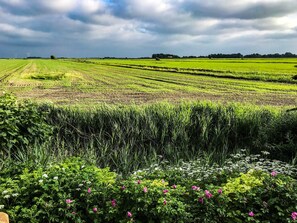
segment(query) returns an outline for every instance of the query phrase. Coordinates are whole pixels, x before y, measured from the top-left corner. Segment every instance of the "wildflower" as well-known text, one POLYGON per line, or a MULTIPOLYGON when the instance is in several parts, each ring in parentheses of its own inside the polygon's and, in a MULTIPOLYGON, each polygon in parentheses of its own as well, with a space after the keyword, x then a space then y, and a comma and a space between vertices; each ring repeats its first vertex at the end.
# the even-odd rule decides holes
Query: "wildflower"
POLYGON ((166 199, 164 199, 163 204, 166 205, 167 203, 166 199))
POLYGON ((88 188, 87 192, 90 194, 91 192, 91 188, 88 188))
POLYGON ((207 190, 205 190, 205 196, 208 200, 209 199, 214 196, 207 190))
POLYGON ((121 190, 125 190, 127 188, 123 185, 121 188, 121 190))
POLYGON ((271 176, 275 177, 277 174, 277 172, 276 171, 272 171, 271 174, 271 176))
POLYGON ((146 187, 144 187, 143 190, 144 193, 147 193, 148 192, 148 188, 146 187))
POLYGON ((42 178, 40 181, 39 179, 39 183, 42 183, 43 182, 42 178))
POLYGON ((247 214, 251 217, 254 217, 254 213, 251 211, 247 214))
POLYGON ((194 185, 192 186, 192 190, 199 191, 200 189, 201 188, 194 185))
POLYGON ((75 213, 77 212, 72 212, 73 215, 77 214, 75 213))
POLYGON ((3 209, 4 209, 4 205, 0 205, 0 210, 3 209))
POLYGON ((47 174, 43 174, 42 177, 47 178, 48 178, 48 175, 47 174))
POLYGON ((294 222, 297 218, 297 212, 292 212, 291 216, 294 222))
POLYGON ((172 185, 172 188, 175 189, 178 187, 176 185, 172 185))
POLYGON ((5 189, 2 193, 2 195, 7 194, 9 192, 6 190, 5 189))
POLYGON ((198 200, 199 203, 203 204, 204 202, 204 200, 201 196, 198 200))
POLYGON ((12 197, 16 197, 20 194, 17 193, 14 193, 13 192, 12 197))
POLYGON ((58 180, 58 176, 56 176, 52 179, 57 180, 58 180))
POLYGON ((94 214, 95 213, 99 210, 95 207, 93 209, 94 214))
POLYGON ((80 187, 81 187, 84 185, 82 184, 77 185, 80 187))
POLYGON ((66 203, 69 204, 70 204, 74 201, 70 199, 66 199, 66 203))
POLYGON ((117 204, 117 203, 115 199, 114 198, 111 202, 111 204, 114 208, 117 204))
POLYGON ((87 184, 91 184, 90 180, 89 182, 88 180, 87 184))
POLYGON ((133 216, 132 213, 128 211, 127 213, 127 217, 130 218, 133 216))
POLYGON ((5 199, 9 199, 10 197, 10 195, 5 195, 4 197, 5 199))
POLYGON ((137 180, 137 184, 141 184, 141 180, 137 180))
POLYGON ((219 189, 218 190, 218 194, 222 194, 222 192, 223 192, 221 188, 219 189))

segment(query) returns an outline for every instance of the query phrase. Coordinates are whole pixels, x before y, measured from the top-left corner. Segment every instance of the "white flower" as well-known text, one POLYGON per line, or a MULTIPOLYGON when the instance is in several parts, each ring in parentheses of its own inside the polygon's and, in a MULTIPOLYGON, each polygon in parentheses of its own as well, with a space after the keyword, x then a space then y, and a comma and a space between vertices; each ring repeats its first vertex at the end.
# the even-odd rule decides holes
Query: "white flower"
POLYGON ((57 180, 58 180, 58 176, 56 176, 52 179, 57 180))
POLYGON ((4 198, 6 199, 10 198, 10 195, 5 195, 4 198))
POLYGON ((7 194, 9 192, 6 190, 5 189, 2 193, 2 195, 7 194))
POLYGON ((40 181, 39 179, 39 183, 42 183, 43 182, 42 178, 40 181))
POLYGON ((4 209, 4 205, 0 205, 0 210, 3 209, 4 209))
POLYGON ((17 193, 14 193, 13 192, 12 197, 16 197, 20 194, 17 193))
POLYGON ((48 178, 48 175, 47 174, 43 174, 42 177, 47 178, 48 178))
POLYGON ((88 180, 87 184, 91 184, 90 180, 89 182, 88 180))
POLYGON ((77 185, 80 187, 81 187, 84 185, 82 184, 77 185))

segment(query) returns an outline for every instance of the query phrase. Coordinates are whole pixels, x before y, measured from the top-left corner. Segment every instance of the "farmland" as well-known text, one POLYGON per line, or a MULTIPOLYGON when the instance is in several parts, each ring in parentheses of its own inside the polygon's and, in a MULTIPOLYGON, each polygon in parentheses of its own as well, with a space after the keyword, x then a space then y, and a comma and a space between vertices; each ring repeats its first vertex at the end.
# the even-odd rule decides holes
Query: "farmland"
POLYGON ((105 59, 89 60, 82 59, 62 60, 2 60, 0 62, 0 86, 3 90, 14 93, 21 98, 29 98, 39 101, 48 101, 64 105, 75 104, 81 106, 95 105, 103 102, 116 104, 145 103, 150 103, 161 101, 178 102, 182 100, 206 100, 226 102, 240 102, 264 105, 271 105, 292 106, 296 104, 297 88, 297 82, 294 77, 297 73, 297 59, 270 59, 222 60, 196 59, 174 60, 130 60, 126 59, 118 60, 105 59))

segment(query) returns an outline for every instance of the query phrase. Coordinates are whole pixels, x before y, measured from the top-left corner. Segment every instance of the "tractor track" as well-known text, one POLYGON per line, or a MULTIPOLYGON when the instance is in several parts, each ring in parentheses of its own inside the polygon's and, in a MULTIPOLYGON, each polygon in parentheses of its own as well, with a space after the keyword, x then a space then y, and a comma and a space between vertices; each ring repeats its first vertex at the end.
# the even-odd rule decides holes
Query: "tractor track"
POLYGON ((22 65, 17 68, 16 68, 12 71, 7 74, 3 75, 5 76, 0 77, 0 82, 2 82, 3 83, 5 79, 6 79, 18 71, 22 69, 26 66, 27 66, 27 64, 23 64, 25 65, 22 65))

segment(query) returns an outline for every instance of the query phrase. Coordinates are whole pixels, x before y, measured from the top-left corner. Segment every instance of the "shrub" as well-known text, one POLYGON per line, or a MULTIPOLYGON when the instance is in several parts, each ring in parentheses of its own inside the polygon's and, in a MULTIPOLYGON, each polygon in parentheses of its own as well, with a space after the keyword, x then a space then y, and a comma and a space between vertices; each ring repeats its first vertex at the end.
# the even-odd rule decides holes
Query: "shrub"
POLYGON ((59 164, 54 164, 46 168, 38 168, 34 171, 30 171, 26 168, 23 169, 21 174, 13 177, 0 178, 0 204, 4 205, 4 209, 10 216, 13 222, 75 222, 82 222, 82 219, 91 221, 93 216, 89 214, 95 206, 103 212, 102 207, 104 207, 105 200, 109 200, 108 194, 109 186, 115 182, 115 174, 106 169, 100 169, 92 165, 90 165, 77 158, 71 158, 59 164))
POLYGON ((18 148, 25 147, 37 141, 44 142, 48 140, 52 132, 51 126, 46 123, 45 112, 40 111, 37 105, 29 101, 17 101, 13 95, 5 93, 0 97, 0 154, 9 155, 13 150, 18 148))

